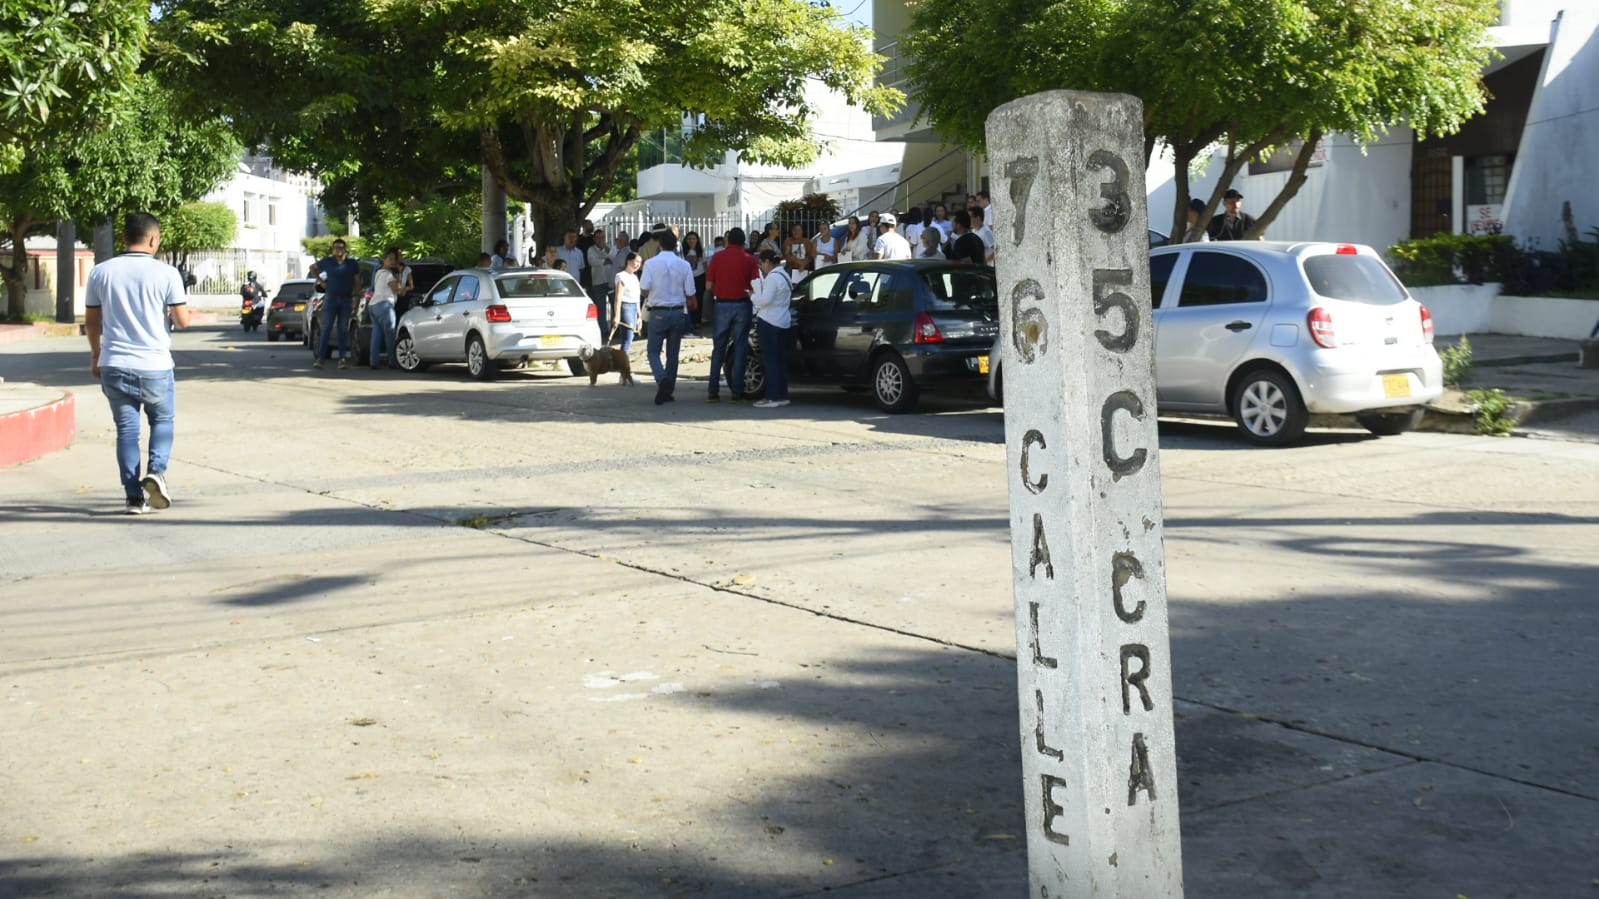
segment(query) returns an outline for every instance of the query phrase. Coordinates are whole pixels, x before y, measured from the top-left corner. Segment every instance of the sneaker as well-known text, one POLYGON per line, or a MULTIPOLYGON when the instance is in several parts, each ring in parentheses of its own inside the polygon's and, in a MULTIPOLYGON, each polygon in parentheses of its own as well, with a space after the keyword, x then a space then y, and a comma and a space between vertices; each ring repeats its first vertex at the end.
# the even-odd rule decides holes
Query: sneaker
POLYGON ((350 360, 347 358, 340 358, 338 368, 342 370, 343 369, 348 369, 350 366, 350 360))
POLYGON ((324 360, 318 357, 313 364, 313 368, 318 369, 324 369, 324 360))
POLYGON ((773 408, 777 406, 779 402, 764 398, 756 401, 753 405, 756 408, 773 408))
POLYGON ((130 500, 125 501, 124 515, 141 515, 146 514, 152 511, 152 507, 146 502, 142 500, 130 500))
POLYGON ((709 394, 707 397, 707 403, 720 403, 720 398, 718 394, 709 394))
POLYGON ((171 499, 163 474, 159 473, 151 473, 142 480, 142 485, 149 497, 149 504, 156 509, 165 509, 171 506, 171 499))
POLYGON ((748 396, 744 394, 733 394, 730 401, 736 404, 742 404, 748 401, 748 396))
POLYGON ((772 407, 784 407, 791 404, 791 400, 786 398, 778 400, 772 402, 772 407))

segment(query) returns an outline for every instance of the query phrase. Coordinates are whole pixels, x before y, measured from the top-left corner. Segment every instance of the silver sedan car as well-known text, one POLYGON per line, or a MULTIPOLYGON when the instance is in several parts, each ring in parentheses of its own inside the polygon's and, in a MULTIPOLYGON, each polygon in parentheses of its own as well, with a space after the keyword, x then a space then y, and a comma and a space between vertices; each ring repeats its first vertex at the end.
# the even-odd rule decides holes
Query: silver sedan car
MULTIPOLYGON (((1417 426, 1425 405, 1443 395, 1442 363, 1433 346, 1432 314, 1410 295, 1371 247, 1353 244, 1235 241, 1164 246, 1150 251, 1151 292, 1156 333, 1156 389, 1160 414, 1224 415, 1236 421, 1245 440, 1262 445, 1284 445, 1300 438, 1312 413, 1351 414, 1372 433, 1392 436, 1417 426)), ((998 363, 991 372, 990 393, 999 400, 1003 381, 998 363)))
POLYGON ((400 318, 397 325, 396 358, 401 369, 417 372, 432 363, 465 362, 470 376, 483 380, 492 379, 499 370, 541 360, 565 360, 572 374, 583 373, 580 352, 584 346, 601 346, 597 309, 574 277, 562 271, 520 268, 499 270, 471 269, 450 272, 400 318))

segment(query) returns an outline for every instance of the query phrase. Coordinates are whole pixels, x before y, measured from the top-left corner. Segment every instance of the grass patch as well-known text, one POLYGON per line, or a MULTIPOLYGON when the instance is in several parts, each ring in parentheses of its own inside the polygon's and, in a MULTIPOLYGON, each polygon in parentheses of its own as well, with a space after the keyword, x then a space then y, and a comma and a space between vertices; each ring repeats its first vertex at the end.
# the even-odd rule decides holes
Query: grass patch
POLYGON ((482 530, 520 517, 520 513, 513 513, 494 516, 481 515, 466 517, 454 520, 451 524, 456 526, 482 530))

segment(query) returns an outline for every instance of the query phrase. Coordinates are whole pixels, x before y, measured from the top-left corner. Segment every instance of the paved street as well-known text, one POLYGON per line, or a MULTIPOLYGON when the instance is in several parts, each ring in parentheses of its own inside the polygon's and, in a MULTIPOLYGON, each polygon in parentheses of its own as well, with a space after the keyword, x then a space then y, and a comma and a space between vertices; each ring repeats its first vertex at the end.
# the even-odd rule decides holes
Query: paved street
MULTIPOLYGON (((450 366, 423 374, 311 371, 301 348, 209 326, 178 335, 179 415, 171 510, 141 519, 121 516, 110 415, 89 377, 82 339, 38 339, 0 347, 0 376, 78 390, 79 439, 71 449, 0 474, 0 896, 697 896, 994 897, 1026 894, 1002 418, 996 409, 934 400, 922 415, 883 416, 861 394, 797 389, 795 406, 775 411, 703 403, 703 382, 680 383, 676 404, 654 407, 647 373, 633 389, 542 372, 476 385, 450 366)), ((1291 450, 1248 449, 1221 424, 1163 422, 1162 443, 1186 890, 1189 897, 1587 897, 1599 882, 1599 567, 1599 444, 1570 440, 1319 431, 1291 450)))

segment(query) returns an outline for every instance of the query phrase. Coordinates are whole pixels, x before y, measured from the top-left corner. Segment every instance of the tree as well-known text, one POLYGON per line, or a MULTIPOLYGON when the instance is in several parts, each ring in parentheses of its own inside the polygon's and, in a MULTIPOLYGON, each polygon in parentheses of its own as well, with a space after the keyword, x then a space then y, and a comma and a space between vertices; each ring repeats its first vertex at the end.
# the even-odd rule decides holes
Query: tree
POLYGON ((253 0, 163 0, 157 26, 162 69, 194 86, 191 96, 219 111, 233 110, 245 139, 270 139, 276 159, 291 168, 317 173, 363 206, 378 199, 425 201, 435 191, 469 191, 467 176, 486 166, 511 198, 533 204, 537 233, 557 233, 586 216, 612 186, 641 133, 692 123, 691 160, 707 164, 731 149, 762 162, 797 163, 815 157, 803 96, 806 79, 818 79, 873 111, 888 111, 898 95, 872 83, 878 63, 861 30, 844 27, 835 11, 800 0, 762 0, 722 5, 676 0, 290 0, 265 5, 253 0), (239 60, 295 60, 266 80, 239 60))
POLYGON ((223 248, 232 243, 237 233, 238 221, 236 213, 225 204, 213 202, 186 203, 161 217, 162 248, 173 265, 186 264, 190 253, 223 248))
POLYGON ((1184 227, 1191 163, 1214 147, 1221 148, 1223 169, 1209 201, 1209 216, 1238 172, 1250 161, 1300 141, 1289 181, 1260 215, 1250 236, 1261 234, 1304 183, 1311 156, 1322 135, 1339 131, 1369 142, 1393 125, 1408 124, 1420 136, 1452 133, 1485 105, 1480 73, 1490 54, 1485 29, 1497 19, 1497 0, 1440 0, 1422 5, 1403 0, 1157 0, 949 0, 938 5, 917 5, 902 43, 910 64, 911 94, 942 135, 969 148, 981 151, 986 114, 999 104, 1037 91, 1062 88, 1124 92, 1143 98, 1147 152, 1163 141, 1173 153, 1178 178, 1172 233, 1184 227))
POLYGON ((148 5, 140 0, 8 0, 0 5, 0 174, 16 171, 35 146, 71 140, 110 119, 139 64, 148 20, 148 5))
POLYGON ((108 113, 118 119, 116 128, 101 128, 70 141, 34 142, 17 170, 0 177, 0 236, 10 243, 9 260, 0 263, 7 290, 11 317, 20 317, 25 311, 26 236, 57 220, 70 219, 94 225, 136 208, 163 214, 210 191, 237 163, 240 148, 228 125, 219 119, 195 121, 177 111, 173 96, 150 77, 139 77, 108 113))

